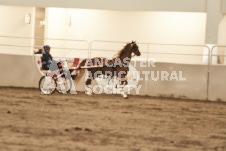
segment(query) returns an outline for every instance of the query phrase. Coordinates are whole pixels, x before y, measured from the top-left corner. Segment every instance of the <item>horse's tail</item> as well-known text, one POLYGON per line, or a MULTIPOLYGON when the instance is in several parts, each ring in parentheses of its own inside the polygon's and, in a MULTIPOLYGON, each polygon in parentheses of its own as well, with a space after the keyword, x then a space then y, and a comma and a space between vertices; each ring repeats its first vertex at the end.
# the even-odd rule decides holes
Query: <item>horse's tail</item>
POLYGON ((84 59, 79 65, 78 67, 79 71, 79 72, 75 80, 76 81, 78 81, 84 76, 86 69, 83 69, 80 67, 85 66, 87 59, 84 59))

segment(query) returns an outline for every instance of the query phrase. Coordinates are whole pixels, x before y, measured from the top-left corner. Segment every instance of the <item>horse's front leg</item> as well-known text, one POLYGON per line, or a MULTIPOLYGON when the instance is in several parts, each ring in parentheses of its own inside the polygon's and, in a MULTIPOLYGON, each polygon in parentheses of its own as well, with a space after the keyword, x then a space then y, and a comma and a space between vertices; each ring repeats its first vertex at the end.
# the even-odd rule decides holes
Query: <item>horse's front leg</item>
POLYGON ((122 95, 124 99, 128 99, 127 92, 126 94, 125 87, 128 83, 124 75, 121 79, 121 95, 122 95))

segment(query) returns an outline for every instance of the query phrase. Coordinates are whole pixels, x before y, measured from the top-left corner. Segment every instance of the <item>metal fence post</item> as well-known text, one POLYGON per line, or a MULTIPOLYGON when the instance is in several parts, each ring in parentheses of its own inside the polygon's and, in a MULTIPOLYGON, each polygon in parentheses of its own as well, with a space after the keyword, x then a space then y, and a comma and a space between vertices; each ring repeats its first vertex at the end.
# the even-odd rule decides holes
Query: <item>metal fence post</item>
MULTIPOLYGON (((145 83, 145 95, 148 95, 148 80, 146 80, 145 83)), ((147 62, 148 64, 149 54, 149 43, 147 43, 147 56, 146 60, 147 58, 147 62)))
POLYGON ((209 80, 210 76, 210 68, 211 62, 212 58, 211 60, 212 56, 212 48, 211 48, 208 46, 205 47, 208 48, 208 57, 207 72, 207 86, 206 99, 208 102, 209 98, 209 82, 210 78, 209 80))
POLYGON ((88 47, 88 58, 91 59, 91 55, 92 43, 94 41, 90 41, 92 42, 89 42, 88 47))

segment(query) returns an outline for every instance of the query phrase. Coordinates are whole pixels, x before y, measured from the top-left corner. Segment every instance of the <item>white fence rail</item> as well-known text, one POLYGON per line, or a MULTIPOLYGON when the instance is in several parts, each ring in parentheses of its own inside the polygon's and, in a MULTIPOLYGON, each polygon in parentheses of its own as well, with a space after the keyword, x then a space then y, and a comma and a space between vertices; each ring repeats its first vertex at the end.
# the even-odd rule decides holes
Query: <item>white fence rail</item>
POLYGON ((55 53, 57 57, 67 57, 68 54, 72 53, 72 55, 76 55, 75 49, 76 50, 79 52, 76 54, 83 54, 86 58, 87 57, 89 56, 89 43, 87 40, 71 39, 61 39, 53 38, 33 37, 28 37, 10 36, 6 36, 0 35, 0 53, 8 54, 6 53, 12 54, 16 54, 33 55, 35 49, 41 49, 44 47, 39 45, 34 45, 35 41, 35 40, 39 40, 43 41, 43 44, 47 44, 52 46, 50 47, 56 52, 52 52, 54 55, 55 53), (9 52, 5 51, 5 48, 12 48, 11 52, 9 52), (17 48, 23 48, 27 50, 25 51, 21 50, 23 49, 19 49, 17 48), (86 51, 85 56, 84 53, 84 51, 86 51), (19 39, 19 41, 17 40, 15 39, 19 39))
MULTIPOLYGON (((171 44, 167 44, 147 43, 141 43, 137 42, 137 43, 140 48, 141 53, 142 55, 138 58, 155 58, 159 62, 182 63, 187 64, 210 64, 210 57, 209 57, 211 49, 208 46, 204 45, 191 45, 171 44), (194 52, 192 53, 188 53, 187 51, 194 52), (208 53, 204 53, 205 50, 208 53), (167 56, 170 55, 170 57, 167 56)), ((127 42, 115 41, 111 41, 95 40, 90 43, 90 56, 93 57, 101 56, 106 55, 103 57, 110 57, 123 47, 127 42), (110 56, 108 55, 111 54, 110 56)))
MULTIPOLYGON (((84 55, 84 50, 87 52, 85 56, 88 57, 106 55, 106 57, 113 57, 108 54, 114 54, 124 46, 128 42, 116 41, 112 41, 96 40, 89 42, 87 40, 65 39, 50 38, 36 37, 30 37, 8 36, 0 35, 0 51, 2 47, 21 48, 30 48, 30 52, 27 52, 26 55, 34 55, 34 49, 44 47, 42 46, 31 45, 35 43, 34 40, 42 40, 44 44, 49 44, 53 49, 53 56, 56 52, 57 57, 67 57, 75 55, 84 55), (20 39, 19 44, 14 43, 15 39, 20 39), (26 45, 27 41, 23 43, 23 40, 29 40, 30 45, 26 45)), ((158 62, 184 63, 187 64, 211 64, 211 59, 214 55, 209 47, 205 45, 193 45, 171 44, 145 43, 138 43, 139 47, 142 54, 141 58, 155 58, 156 56, 158 62), (206 53, 203 52, 206 51, 206 53)), ((20 54, 21 49, 17 50, 18 49, 13 49, 13 54, 20 54)), ((3 48, 0 53, 9 53, 3 48)))

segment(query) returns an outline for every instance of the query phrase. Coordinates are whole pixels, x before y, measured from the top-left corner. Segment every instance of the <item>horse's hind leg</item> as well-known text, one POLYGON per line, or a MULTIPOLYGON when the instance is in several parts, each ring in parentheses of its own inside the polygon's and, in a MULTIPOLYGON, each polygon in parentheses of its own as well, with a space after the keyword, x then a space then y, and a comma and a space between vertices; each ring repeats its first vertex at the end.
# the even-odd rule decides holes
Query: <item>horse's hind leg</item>
POLYGON ((92 95, 92 88, 91 84, 92 80, 91 79, 87 79, 86 82, 85 89, 85 93, 88 95, 92 95))
POLYGON ((88 95, 92 95, 93 91, 92 93, 92 86, 91 85, 93 77, 93 74, 91 70, 88 70, 88 76, 85 83, 85 93, 88 95))

